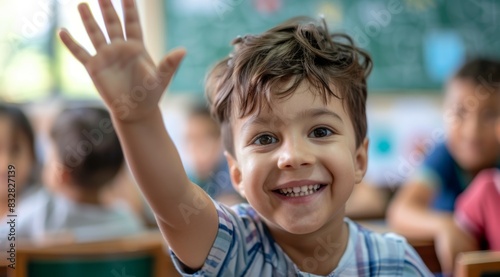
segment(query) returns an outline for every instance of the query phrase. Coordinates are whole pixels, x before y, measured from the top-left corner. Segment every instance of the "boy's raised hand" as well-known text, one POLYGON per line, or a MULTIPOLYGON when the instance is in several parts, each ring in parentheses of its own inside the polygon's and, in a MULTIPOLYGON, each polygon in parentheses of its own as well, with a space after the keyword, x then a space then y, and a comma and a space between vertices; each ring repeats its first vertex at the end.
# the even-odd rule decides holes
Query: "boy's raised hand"
POLYGON ((98 0, 109 37, 109 44, 102 31, 99 27, 90 11, 88 4, 84 3, 79 4, 78 9, 87 32, 96 50, 96 55, 92 56, 81 46, 77 43, 67 30, 60 30, 60 38, 73 55, 84 65, 92 79, 94 84, 105 102, 114 118, 128 122, 136 122, 145 118, 156 109, 160 98, 180 63, 185 53, 182 49, 173 51, 163 58, 157 67, 145 49, 137 8, 133 0, 122 0, 124 13, 125 30, 123 30, 118 16, 110 0, 98 0))
POLYGON ((101 96, 108 106, 128 164, 141 190, 155 214, 158 224, 169 246, 183 262, 187 266, 192 269, 201 268, 207 257, 218 231, 218 216, 215 206, 209 196, 197 185, 189 181, 178 152, 166 129, 158 106, 158 102, 184 55, 185 50, 176 50, 165 56, 157 67, 145 49, 137 11, 133 0, 122 0, 124 12, 125 29, 121 27, 119 18, 110 0, 98 0, 110 41, 108 42, 92 15, 87 4, 79 4, 79 11, 88 34, 96 50, 96 55, 92 56, 74 40, 65 29, 60 32, 61 39, 76 58, 85 66, 101 96), (182 212, 181 207, 192 207, 196 212, 188 215, 182 212))

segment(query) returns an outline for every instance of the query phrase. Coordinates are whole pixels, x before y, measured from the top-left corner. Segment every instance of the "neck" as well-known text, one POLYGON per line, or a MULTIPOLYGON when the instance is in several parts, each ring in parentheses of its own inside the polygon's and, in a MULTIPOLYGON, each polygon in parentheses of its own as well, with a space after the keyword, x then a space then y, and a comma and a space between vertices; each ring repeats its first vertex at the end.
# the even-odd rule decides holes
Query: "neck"
POLYGON ((85 204, 99 205, 103 205, 102 196, 101 198, 100 190, 96 189, 89 189, 89 190, 77 188, 72 186, 68 186, 62 193, 64 196, 75 202, 85 204))
POLYGON ((329 274, 337 267, 340 260, 346 249, 349 236, 348 226, 344 221, 344 211, 334 216, 331 221, 321 228, 313 233, 300 235, 291 234, 283 230, 270 230, 273 237, 287 255, 297 266, 301 271, 314 274, 325 276, 329 274))

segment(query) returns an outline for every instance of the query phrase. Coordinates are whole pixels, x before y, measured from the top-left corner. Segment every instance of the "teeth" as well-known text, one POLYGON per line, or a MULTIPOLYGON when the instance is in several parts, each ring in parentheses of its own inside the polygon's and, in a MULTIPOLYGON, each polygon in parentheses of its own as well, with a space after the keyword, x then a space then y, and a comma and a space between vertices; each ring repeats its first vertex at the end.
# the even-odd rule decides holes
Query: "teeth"
POLYGON ((284 195, 290 197, 295 197, 306 196, 315 193, 321 186, 320 184, 316 184, 314 185, 310 185, 298 187, 280 189, 279 192, 284 195))

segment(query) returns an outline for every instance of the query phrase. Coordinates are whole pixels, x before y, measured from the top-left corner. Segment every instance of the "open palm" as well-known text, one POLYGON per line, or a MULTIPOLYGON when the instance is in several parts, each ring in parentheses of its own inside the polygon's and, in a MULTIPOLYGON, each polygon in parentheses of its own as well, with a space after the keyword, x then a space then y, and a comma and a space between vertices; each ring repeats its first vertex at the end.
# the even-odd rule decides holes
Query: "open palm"
POLYGON ((96 50, 96 55, 92 56, 74 40, 67 30, 61 30, 60 35, 62 41, 74 56, 84 65, 92 79, 94 84, 113 115, 117 119, 125 121, 136 121, 146 117, 156 109, 160 98, 185 54, 185 50, 175 50, 164 57, 157 67, 145 49, 137 9, 133 0, 122 0, 125 20, 125 33, 124 33, 118 16, 110 0, 98 0, 101 10, 110 42, 108 43, 102 31, 97 24, 86 3, 79 4, 78 9, 87 32, 96 50))

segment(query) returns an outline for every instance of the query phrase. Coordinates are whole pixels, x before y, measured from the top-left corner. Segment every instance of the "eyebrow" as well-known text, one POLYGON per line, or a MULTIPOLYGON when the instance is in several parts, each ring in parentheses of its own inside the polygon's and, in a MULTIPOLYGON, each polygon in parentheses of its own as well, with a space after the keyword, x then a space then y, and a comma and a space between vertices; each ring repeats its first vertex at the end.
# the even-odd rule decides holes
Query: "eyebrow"
POLYGON ((313 109, 309 109, 304 111, 300 113, 300 117, 311 117, 328 116, 333 117, 340 121, 341 122, 343 122, 342 118, 336 113, 330 110, 323 108, 315 108, 313 109))
MULTIPOLYGON (((336 113, 330 110, 323 108, 313 108, 315 109, 310 109, 300 112, 298 118, 294 119, 295 120, 305 117, 309 117, 329 116, 334 118, 338 120, 343 123, 343 121, 341 117, 336 113)), ((247 129, 252 125, 264 125, 269 123, 270 119, 270 117, 261 117, 257 115, 253 114, 247 121, 243 123, 241 130, 245 130, 247 129)), ((277 118, 275 119, 281 123, 283 123, 282 119, 277 118)))
MULTIPOLYGON (((265 125, 269 123, 270 119, 270 117, 262 117, 255 114, 254 114, 245 122, 243 124, 241 128, 242 131, 244 131, 251 127, 249 126, 256 125, 265 125)), ((281 122, 281 120, 277 118, 277 120, 281 122)))

